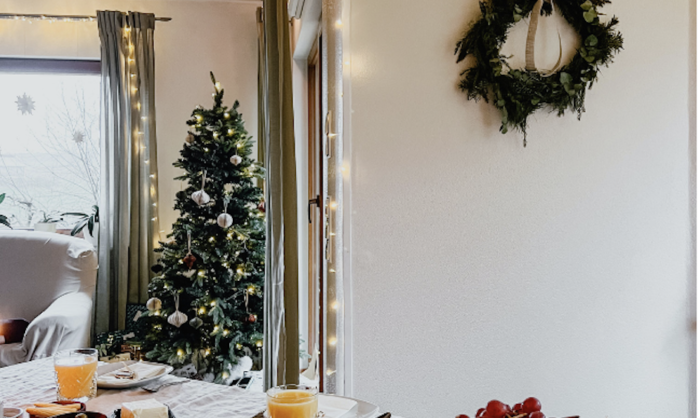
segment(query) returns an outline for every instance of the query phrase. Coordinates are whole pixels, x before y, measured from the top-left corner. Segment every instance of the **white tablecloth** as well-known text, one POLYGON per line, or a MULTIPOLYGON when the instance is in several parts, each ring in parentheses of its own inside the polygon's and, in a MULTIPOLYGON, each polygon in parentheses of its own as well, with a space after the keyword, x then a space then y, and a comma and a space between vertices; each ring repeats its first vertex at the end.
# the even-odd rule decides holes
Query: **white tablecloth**
MULTIPOLYGON (((165 387, 156 393, 150 393, 138 388, 126 390, 112 390, 98 389, 98 396, 87 403, 87 410, 100 412, 108 416, 124 402, 150 398, 154 398, 169 406, 177 418, 251 418, 266 408, 265 393, 246 391, 240 388, 218 385, 192 380, 182 384, 165 387)), ((52 358, 47 358, 0 369, 0 398, 5 398, 5 407, 25 407, 36 402, 51 402, 56 400, 56 390, 52 358)))
MULTIPOLYGON (((88 402, 88 410, 100 412, 108 416, 124 402, 142 399, 154 398, 169 406, 177 418, 251 418, 265 409, 266 402, 264 393, 246 391, 239 388, 212 384, 199 381, 188 381, 187 383, 165 387, 156 393, 150 393, 138 388, 127 390, 99 390, 96 398, 88 402)), ((0 369, 0 396, 4 397, 6 407, 24 407, 35 402, 51 402, 56 400, 56 391, 52 358, 47 358, 0 369)))

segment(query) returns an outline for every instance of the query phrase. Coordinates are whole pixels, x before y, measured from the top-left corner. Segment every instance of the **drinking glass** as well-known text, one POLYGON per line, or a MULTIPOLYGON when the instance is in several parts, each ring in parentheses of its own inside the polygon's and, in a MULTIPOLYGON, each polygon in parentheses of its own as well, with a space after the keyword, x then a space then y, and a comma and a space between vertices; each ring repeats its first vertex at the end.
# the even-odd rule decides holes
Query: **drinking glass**
POLYGON ((97 367, 98 353, 96 349, 88 348, 61 351, 54 356, 54 365, 56 376, 58 400, 66 400, 84 402, 95 397, 97 390, 97 367))
POLYGON ((318 389, 299 385, 285 385, 271 388, 267 392, 268 413, 270 418, 316 418, 318 413, 318 389))

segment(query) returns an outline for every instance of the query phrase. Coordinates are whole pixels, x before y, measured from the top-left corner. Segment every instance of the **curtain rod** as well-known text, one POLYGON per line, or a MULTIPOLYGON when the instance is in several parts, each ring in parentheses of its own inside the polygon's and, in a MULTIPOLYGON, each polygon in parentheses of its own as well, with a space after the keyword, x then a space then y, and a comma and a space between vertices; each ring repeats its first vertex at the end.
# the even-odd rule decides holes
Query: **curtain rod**
MULTIPOLYGON (((60 15, 38 14, 14 14, 0 13, 0 19, 25 20, 46 20, 51 22, 56 21, 92 21, 96 20, 96 16, 78 15, 60 15)), ((171 21, 172 17, 156 17, 155 21, 167 22, 171 21)))

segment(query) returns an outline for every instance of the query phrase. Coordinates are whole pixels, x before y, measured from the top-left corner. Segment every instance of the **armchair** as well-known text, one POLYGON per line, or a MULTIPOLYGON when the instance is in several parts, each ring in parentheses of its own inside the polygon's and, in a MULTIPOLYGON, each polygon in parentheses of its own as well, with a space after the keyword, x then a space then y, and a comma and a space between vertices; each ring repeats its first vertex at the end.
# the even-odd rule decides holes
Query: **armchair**
POLYGON ((51 233, 18 231, 1 231, 0 236, 0 319, 23 318, 30 322, 21 343, 0 344, 0 367, 49 356, 60 350, 88 346, 90 337, 97 267, 97 256, 94 247, 83 239, 51 233))

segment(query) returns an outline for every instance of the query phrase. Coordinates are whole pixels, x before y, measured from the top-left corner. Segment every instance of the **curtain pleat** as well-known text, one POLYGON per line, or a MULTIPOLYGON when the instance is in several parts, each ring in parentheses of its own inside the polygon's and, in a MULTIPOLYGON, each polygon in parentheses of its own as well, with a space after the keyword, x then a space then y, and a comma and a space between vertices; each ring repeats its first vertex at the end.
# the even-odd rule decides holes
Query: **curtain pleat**
MULTIPOLYGON (((258 114, 259 118, 258 127, 258 152, 257 161, 265 168, 266 160, 266 141, 267 123, 265 119, 267 106, 267 86, 266 79, 267 69, 266 71, 265 46, 264 13, 262 6, 256 11, 258 34, 258 114)), ((259 186, 264 188, 264 181, 259 180, 259 186)))
POLYGON ((155 121, 154 44, 155 15, 135 12, 97 11, 98 25, 101 43, 102 87, 102 159, 99 252, 100 265, 96 299, 96 333, 125 328, 127 303, 145 303, 148 297, 147 288, 150 277, 150 267, 157 260, 153 250, 157 242, 159 226, 157 211, 157 158, 155 121))
POLYGON ((267 233, 264 368, 264 384, 266 388, 281 384, 291 384, 299 382, 298 265, 297 201, 295 147, 293 111, 290 29, 286 2, 277 0, 263 0, 264 89, 265 105, 260 120, 264 125, 267 176, 266 195, 267 233))

